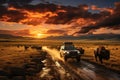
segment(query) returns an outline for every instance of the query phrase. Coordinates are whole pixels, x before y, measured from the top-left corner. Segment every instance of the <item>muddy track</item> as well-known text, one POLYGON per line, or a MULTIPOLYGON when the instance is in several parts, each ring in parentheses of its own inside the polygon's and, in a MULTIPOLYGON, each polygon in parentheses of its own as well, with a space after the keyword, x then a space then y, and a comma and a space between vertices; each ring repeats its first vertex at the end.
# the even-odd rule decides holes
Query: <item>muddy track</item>
MULTIPOLYGON (((47 80, 120 80, 120 78, 119 74, 116 73, 107 69, 103 69, 103 68, 97 65, 95 65, 85 61, 82 61, 78 63, 74 60, 69 60, 66 62, 65 62, 62 60, 58 58, 55 58, 56 56, 50 54, 50 53, 52 50, 51 51, 47 51, 48 53, 47 58, 45 62, 46 66, 41 72, 39 75, 40 77, 41 75, 45 74, 47 74, 39 78, 41 78, 41 80, 45 78, 47 80)), ((49 48, 48 50, 50 50, 49 48)))
POLYGON ((76 72, 79 72, 81 77, 85 80, 120 80, 120 78, 119 74, 116 73, 111 71, 108 69, 103 68, 97 65, 94 65, 90 63, 85 61, 81 61, 80 63, 69 62, 68 65, 71 67, 73 67, 71 68, 76 70, 76 72))

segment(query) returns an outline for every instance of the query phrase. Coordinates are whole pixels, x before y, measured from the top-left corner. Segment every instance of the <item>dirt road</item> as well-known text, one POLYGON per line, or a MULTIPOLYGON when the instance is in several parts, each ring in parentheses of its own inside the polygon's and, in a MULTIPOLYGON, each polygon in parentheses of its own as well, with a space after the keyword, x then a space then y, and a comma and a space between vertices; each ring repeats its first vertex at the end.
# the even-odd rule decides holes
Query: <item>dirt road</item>
POLYGON ((59 51, 55 50, 57 49, 51 49, 46 47, 42 48, 50 54, 48 55, 46 60, 43 61, 46 66, 38 75, 39 75, 39 79, 42 80, 120 80, 120 75, 112 71, 111 71, 108 69, 103 68, 97 65, 94 65, 90 63, 85 61, 81 61, 80 63, 76 63, 76 61, 75 60, 71 60, 71 59, 66 62, 65 63, 63 59, 59 57, 59 51))

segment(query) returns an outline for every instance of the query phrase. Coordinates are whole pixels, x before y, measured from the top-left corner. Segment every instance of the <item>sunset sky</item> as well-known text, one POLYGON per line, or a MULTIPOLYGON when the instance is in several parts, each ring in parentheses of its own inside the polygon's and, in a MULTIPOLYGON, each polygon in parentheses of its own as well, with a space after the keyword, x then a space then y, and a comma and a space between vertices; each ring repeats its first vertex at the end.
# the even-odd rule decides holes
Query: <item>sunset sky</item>
POLYGON ((43 38, 51 36, 77 36, 89 34, 120 34, 120 0, 0 0, 0 34, 9 34, 17 36, 33 37, 38 38, 43 38))

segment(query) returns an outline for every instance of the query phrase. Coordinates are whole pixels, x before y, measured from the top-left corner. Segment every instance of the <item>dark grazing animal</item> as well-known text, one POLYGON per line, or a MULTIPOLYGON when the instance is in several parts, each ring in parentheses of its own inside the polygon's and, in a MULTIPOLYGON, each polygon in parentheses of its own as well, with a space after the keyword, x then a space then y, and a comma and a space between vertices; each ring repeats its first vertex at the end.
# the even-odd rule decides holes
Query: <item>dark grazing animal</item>
POLYGON ((24 49, 25 51, 28 50, 29 46, 25 45, 24 44, 24 49))
POLYGON ((104 48, 106 47, 100 46, 102 47, 99 47, 94 51, 94 55, 97 62, 97 58, 99 58, 99 60, 102 64, 103 62, 103 58, 105 60, 109 60, 110 58, 110 51, 106 49, 104 48))

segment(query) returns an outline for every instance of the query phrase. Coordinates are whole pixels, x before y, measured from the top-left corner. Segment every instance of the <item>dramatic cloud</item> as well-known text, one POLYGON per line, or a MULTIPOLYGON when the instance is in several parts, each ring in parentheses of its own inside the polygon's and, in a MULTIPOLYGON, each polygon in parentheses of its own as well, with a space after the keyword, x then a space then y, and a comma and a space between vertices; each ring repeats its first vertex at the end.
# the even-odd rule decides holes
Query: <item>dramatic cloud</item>
POLYGON ((64 10, 66 11, 64 12, 60 12, 59 11, 58 16, 54 16, 50 18, 45 22, 47 23, 60 24, 65 24, 70 22, 71 20, 81 18, 89 18, 91 14, 87 11, 86 7, 88 6, 86 5, 81 5, 77 7, 65 6, 67 7, 63 6, 59 7, 64 10))
POLYGON ((100 8, 95 5, 92 5, 91 8, 92 10, 105 11, 111 13, 109 14, 113 14, 113 9, 111 8, 100 8))
POLYGON ((102 28, 108 29, 111 30, 115 30, 120 29, 120 2, 116 2, 114 8, 99 7, 96 5, 90 5, 82 4, 78 6, 69 6, 59 5, 47 2, 49 0, 41 0, 42 3, 36 4, 37 5, 32 5, 31 2, 35 0, 23 0, 25 1, 17 0, 1 0, 0 3, 0 21, 11 23, 12 22, 20 24, 24 24, 29 26, 33 26, 30 30, 27 26, 27 28, 23 28, 26 30, 8 31, 1 31, 0 33, 5 33, 5 32, 9 34, 18 35, 26 36, 29 35, 27 36, 33 35, 30 33, 37 34, 35 35, 42 33, 42 34, 59 35, 75 35, 93 33, 102 28), (4 4, 8 4, 7 6, 4 4), (95 12, 96 11, 98 12, 95 12))
POLYGON ((53 4, 41 4, 43 3, 36 5, 23 5, 22 7, 18 5, 10 5, 7 9, 2 6, 1 5, 0 9, 4 11, 0 14, 1 21, 14 22, 26 24, 35 25, 40 25, 38 24, 45 22, 43 23, 52 24, 66 24, 72 20, 75 19, 82 17, 80 18, 91 18, 91 13, 88 12, 88 6, 86 5, 81 5, 77 7, 65 6, 61 6, 53 4))
POLYGON ((89 12, 88 13, 89 6, 85 5, 80 5, 77 7, 67 6, 63 6, 52 4, 48 4, 50 3, 45 4, 39 3, 41 4, 33 5, 23 5, 22 7, 18 5, 13 5, 15 4, 8 6, 10 7, 6 8, 2 6, 1 5, 0 10, 2 10, 2 13, 0 13, 0 19, 1 21, 14 22, 26 24, 31 25, 38 25, 42 23, 51 24, 67 24, 71 22, 76 19, 76 20, 80 18, 89 19, 94 19, 92 20, 98 19, 102 17, 107 15, 108 16, 109 14, 107 10, 106 12, 104 11, 108 9, 103 10, 100 14, 93 14, 89 12))
POLYGON ((110 28, 115 30, 116 29, 120 29, 120 3, 116 3, 116 8, 114 10, 113 14, 105 17, 106 18, 101 19, 97 22, 95 23, 97 24, 91 25, 93 24, 86 26, 82 27, 78 32, 75 33, 88 33, 97 29, 104 28, 102 27, 106 28, 110 28))
POLYGON ((49 30, 45 33, 48 34, 54 34, 63 35, 67 34, 67 31, 63 30, 49 30))

